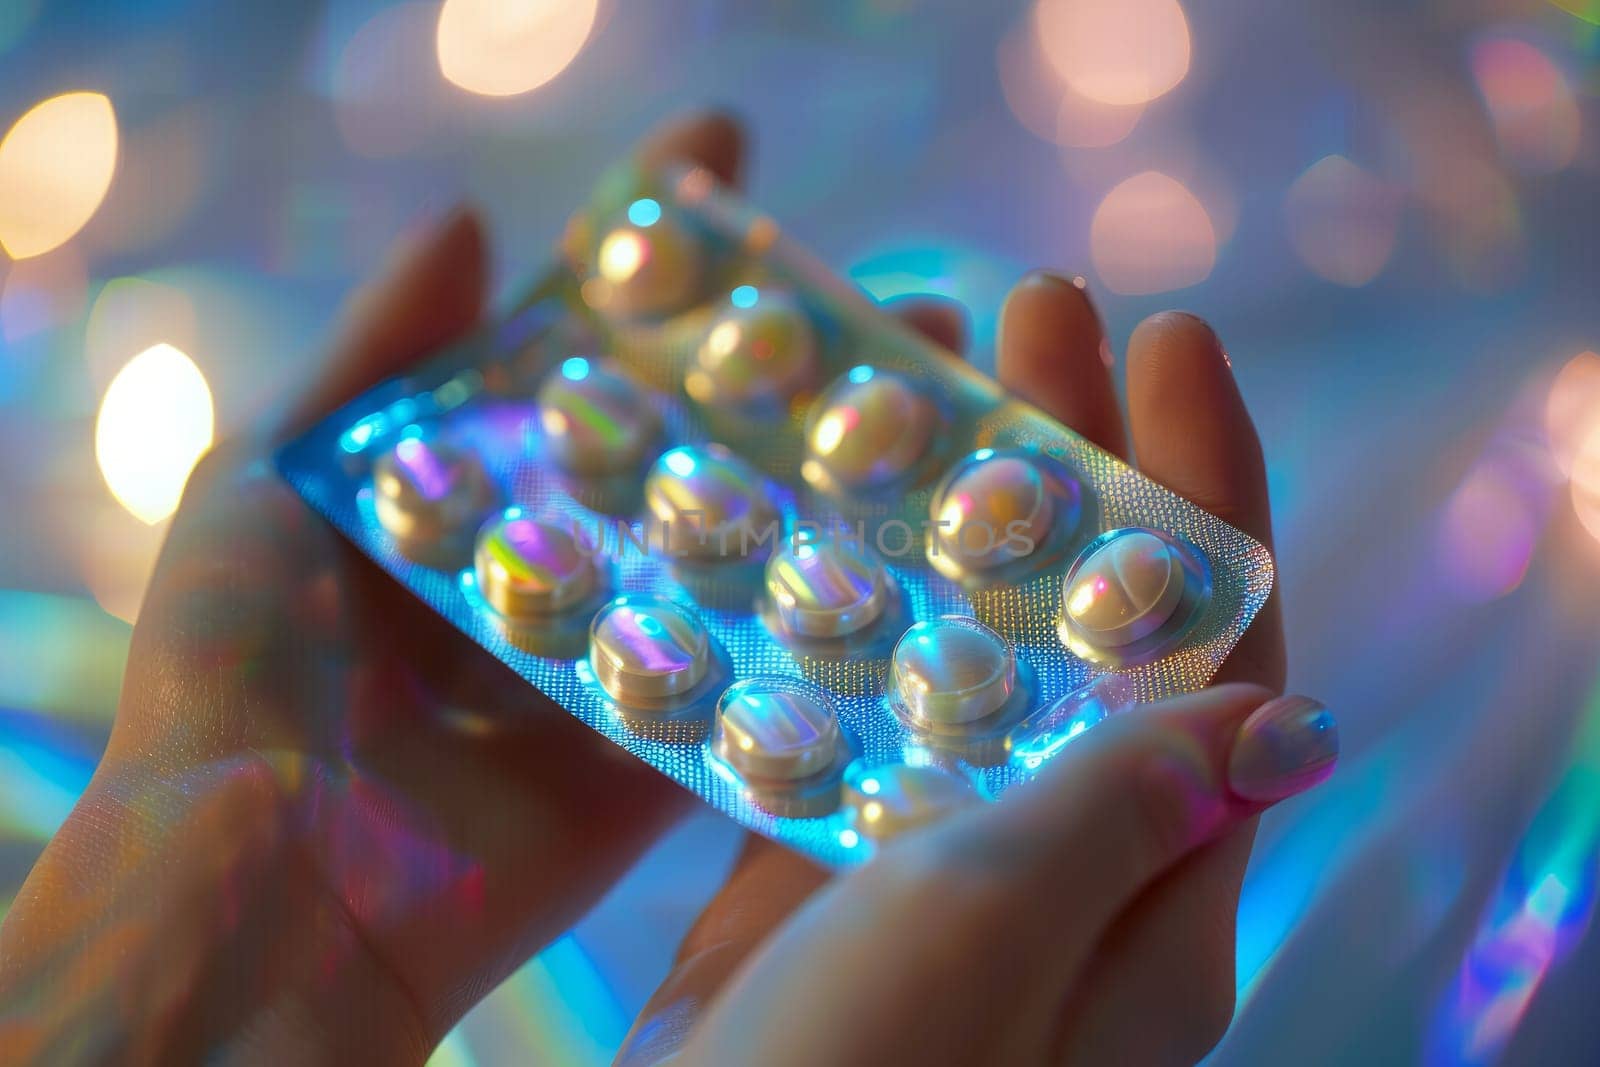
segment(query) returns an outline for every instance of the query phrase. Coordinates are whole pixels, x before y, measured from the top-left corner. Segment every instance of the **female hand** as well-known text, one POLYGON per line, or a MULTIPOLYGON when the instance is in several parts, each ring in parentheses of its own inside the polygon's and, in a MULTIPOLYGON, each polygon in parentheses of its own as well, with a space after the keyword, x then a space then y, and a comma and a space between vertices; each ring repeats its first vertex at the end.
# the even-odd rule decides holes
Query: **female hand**
MULTIPOLYGON (((277 1062, 421 1062, 460 1016, 545 943, 569 927, 692 801, 683 790, 556 708, 364 558, 286 488, 269 463, 273 439, 398 372, 475 326, 488 288, 485 240, 476 216, 459 212, 402 251, 382 278, 355 301, 322 375, 281 427, 264 427, 220 447, 194 472, 141 608, 112 737, 93 781, 30 875, 0 931, 0 1058, 8 1062, 181 1063, 251 1054, 277 1062)), ((727 119, 706 116, 663 129, 640 149, 647 162, 697 162, 727 182, 737 179, 740 133, 727 119)))
MULTIPOLYGON (((759 1054, 763 1062, 873 1063, 882 1054, 917 1062, 1193 1062, 1219 1041, 1233 1014, 1236 911, 1260 803, 1312 785, 1332 769, 1338 739, 1331 718, 1313 701, 1262 703, 1283 687, 1286 667, 1278 591, 1274 592, 1215 680, 1248 683, 1124 713, 1069 748, 1041 781, 1000 805, 886 852, 865 870, 829 884, 827 872, 777 845, 751 836, 729 879, 686 937, 672 970, 638 1019, 619 1060, 627 1065, 657 1062, 685 1046, 715 1062, 759 1054), (1243 766, 1266 766, 1269 751, 1285 761, 1288 775, 1265 796, 1226 777, 1230 750, 1243 766), (1091 912, 1074 906, 1082 898, 1098 902, 1091 912)), ((1271 547, 1270 516, 1261 448, 1218 336, 1200 319, 1176 312, 1153 316, 1136 329, 1127 352, 1128 427, 1119 409, 1104 328, 1081 283, 1039 271, 1015 287, 1002 310, 997 355, 1000 382, 1107 450, 1130 459, 1129 438, 1141 471, 1271 547)), ((922 301, 912 309, 915 323, 954 351, 963 348, 963 315, 955 306, 922 301)))

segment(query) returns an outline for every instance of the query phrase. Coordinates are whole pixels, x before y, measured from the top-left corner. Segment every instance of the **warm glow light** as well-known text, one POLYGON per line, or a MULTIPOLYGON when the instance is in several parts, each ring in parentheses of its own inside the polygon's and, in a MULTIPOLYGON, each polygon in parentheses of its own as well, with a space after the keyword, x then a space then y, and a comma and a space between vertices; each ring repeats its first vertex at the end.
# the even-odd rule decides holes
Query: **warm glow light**
POLYGON ((1288 191, 1285 206, 1290 240, 1297 254, 1313 273, 1336 284, 1352 287, 1364 286, 1380 274, 1395 249, 1401 199, 1393 188, 1342 156, 1328 156, 1308 169, 1288 191))
POLYGON ((609 235, 601 244, 598 255, 599 274, 614 284, 622 284, 631 279, 643 265, 648 256, 648 249, 643 239, 636 233, 626 230, 620 230, 609 235))
POLYGON ((1062 79, 1080 95, 1105 104, 1127 106, 1147 103, 1169 92, 1183 80, 1190 66, 1191 44, 1187 20, 1178 0, 1037 0, 1035 23, 1042 52, 1062 79))
POLYGON ((77 92, 46 99, 17 120, 0 144, 0 245, 16 260, 48 253, 73 237, 92 217, 104 199, 116 168, 118 141, 116 118, 109 98, 97 93, 77 92))
POLYGON ((1562 473, 1572 475, 1576 458, 1587 440, 1600 430, 1600 353, 1586 352, 1575 357, 1564 366, 1553 381, 1546 401, 1545 428, 1553 459, 1562 473))
POLYGON ((102 400, 95 433, 96 457, 109 490, 128 511, 146 523, 156 523, 175 511, 191 470, 212 443, 214 426, 212 399, 205 378, 189 357, 169 344, 158 344, 138 354, 113 378, 102 400))
POLYGON ((1126 295, 1148 294, 1183 288, 1206 280, 1215 264, 1217 246, 1216 233, 1206 209, 1182 183, 1160 172, 1150 171, 1134 176, 1111 190, 1097 209, 1091 225, 1091 253, 1097 271, 1108 289, 1126 295))
POLYGON ((1483 40, 1471 52, 1471 66, 1503 154, 1524 172, 1547 173, 1563 169, 1574 161, 1579 149, 1582 130, 1581 113, 1566 75, 1545 53, 1531 43, 1516 38, 1502 37, 1483 40))
POLYGON ((1580 447, 1573 463, 1571 489, 1573 504, 1582 525, 1595 539, 1600 540, 1600 425, 1596 425, 1588 435, 1580 447))
POLYGON ((597 14, 597 0, 446 0, 440 13, 437 31, 437 51, 442 73, 451 82, 468 91, 491 96, 508 96, 528 92, 552 80, 573 61, 587 40, 597 14))
POLYGON ((1133 131, 1145 109, 1143 103, 1120 107, 1089 99, 1069 87, 1045 59, 1031 23, 1024 23, 1004 38, 996 51, 1001 90, 1014 116, 1036 136, 1064 147, 1089 148, 1106 147, 1123 141, 1133 131))

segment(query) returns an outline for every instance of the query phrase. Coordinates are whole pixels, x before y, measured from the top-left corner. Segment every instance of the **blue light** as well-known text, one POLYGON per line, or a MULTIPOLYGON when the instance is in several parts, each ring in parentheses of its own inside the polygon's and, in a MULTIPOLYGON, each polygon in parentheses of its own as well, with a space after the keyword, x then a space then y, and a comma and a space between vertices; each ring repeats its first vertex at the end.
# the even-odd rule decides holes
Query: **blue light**
POLYGON ((662 212, 661 205, 653 198, 642 198, 632 202, 627 210, 627 217, 633 225, 643 228, 647 228, 655 224, 661 218, 662 212))
POLYGON ((696 464, 693 454, 682 448, 678 448, 669 452, 664 456, 662 461, 669 471, 680 477, 689 477, 695 472, 696 464))
POLYGON ((744 309, 752 307, 758 302, 759 293, 756 287, 751 285, 741 285, 731 290, 730 301, 734 307, 744 309))
POLYGON ((855 384, 863 384, 871 380, 874 376, 874 372, 873 368, 867 365, 859 365, 848 371, 848 377, 851 382, 855 384))
POLYGON ((841 831, 838 836, 839 841, 842 846, 846 848, 855 848, 860 842, 859 834, 854 830, 848 828, 841 831))
POLYGON ((561 372, 563 377, 571 381, 581 381, 586 379, 590 372, 590 363, 586 358, 574 356, 564 360, 561 366, 561 372))

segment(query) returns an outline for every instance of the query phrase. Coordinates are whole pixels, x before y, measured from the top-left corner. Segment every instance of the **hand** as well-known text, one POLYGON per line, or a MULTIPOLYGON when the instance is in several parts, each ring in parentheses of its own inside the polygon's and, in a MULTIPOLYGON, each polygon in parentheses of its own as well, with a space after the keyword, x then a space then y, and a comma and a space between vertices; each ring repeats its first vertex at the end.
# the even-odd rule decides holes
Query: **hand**
MULTIPOLYGON (((685 939, 673 969, 638 1019, 619 1059, 628 1065, 656 1062, 688 1044, 690 1062, 734 1062, 759 1050, 763 1062, 1193 1062, 1212 1048, 1231 1021, 1234 1003, 1235 922, 1240 888, 1262 803, 1308 787, 1331 770, 1338 738, 1327 712, 1300 697, 1264 703, 1283 686, 1286 667, 1278 592, 1274 592, 1215 680, 1240 684, 1124 713, 1073 745, 1039 781, 999 806, 889 849, 867 869, 830 883, 826 872, 778 845, 751 836, 731 875, 685 939), (1229 765, 1261 767, 1269 751, 1288 761, 1282 780, 1266 791, 1228 778, 1229 765), (1174 760, 1185 766, 1186 795, 1172 788, 1174 760)), ((1127 356, 1131 437, 1141 471, 1270 546, 1272 532, 1261 448, 1218 337, 1202 320, 1169 312, 1146 320, 1133 334, 1127 356)), ((1000 382, 1103 448, 1128 459, 1128 435, 1116 398, 1102 323, 1081 285, 1041 271, 1020 282, 1003 307, 997 353, 1000 382)), ((909 311, 912 322, 953 350, 962 348, 960 309, 923 300, 909 311)))
MULTIPOLYGON (((223 445, 196 470, 170 531, 133 635, 124 691, 107 752, 90 786, 20 892, 0 933, 0 1047, 24 1062, 174 1063, 243 1052, 286 1062, 420 1062, 460 1016, 543 944, 570 926, 689 803, 689 794, 562 712, 391 580, 299 501, 270 468, 271 427, 223 445)), ((488 284, 484 236, 476 216, 460 212, 412 243, 352 307, 332 356, 287 425, 309 421, 468 331, 478 319, 488 284)), ((648 163, 696 162, 731 183, 739 170, 739 131, 713 116, 667 127, 640 149, 648 163)))

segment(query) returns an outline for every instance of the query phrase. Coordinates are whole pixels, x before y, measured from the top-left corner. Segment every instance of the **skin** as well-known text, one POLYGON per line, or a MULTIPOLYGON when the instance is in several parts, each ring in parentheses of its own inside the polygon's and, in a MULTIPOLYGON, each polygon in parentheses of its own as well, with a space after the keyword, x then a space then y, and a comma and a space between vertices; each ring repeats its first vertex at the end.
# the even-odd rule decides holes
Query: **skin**
MULTIPOLYGON (((475 215, 461 211, 405 244, 378 281, 354 299, 319 379, 280 421, 218 448, 192 476, 135 629, 119 716, 96 776, 22 888, 0 933, 0 1047, 18 1062, 420 1062, 460 1016, 541 946, 572 925, 694 799, 573 720, 404 592, 306 509, 269 469, 270 443, 473 327, 488 288, 484 233, 475 215)), ((1223 671, 1235 685, 1121 715, 1074 745, 1035 788, 896 843, 865 870, 837 880, 781 848, 753 838, 635 1027, 624 1060, 717 1060, 759 1046, 815 1062, 868 1062, 887 1052, 943 1063, 1003 1049, 1024 1061, 1192 1060, 1216 1042, 1232 1013, 1233 918, 1256 811, 1225 788, 1226 749, 1241 721, 1283 683, 1283 645, 1275 595, 1223 671), (974 959, 997 960, 980 1012, 950 980, 974 959), (1066 916, 1055 901, 1093 898, 1066 916)), ((1198 319, 1159 315, 1138 329, 1128 350, 1129 425, 1119 415, 1098 318, 1081 289, 1041 274, 1018 285, 1002 313, 1000 379, 1114 452, 1131 440, 1145 472, 1267 542, 1270 534, 1260 448, 1216 337, 1198 319)), ((738 185, 744 154, 739 128, 719 115, 671 123, 640 147, 645 162, 691 161, 738 185)), ((965 347, 965 319, 948 304, 912 300, 893 311, 952 351, 965 347)))

